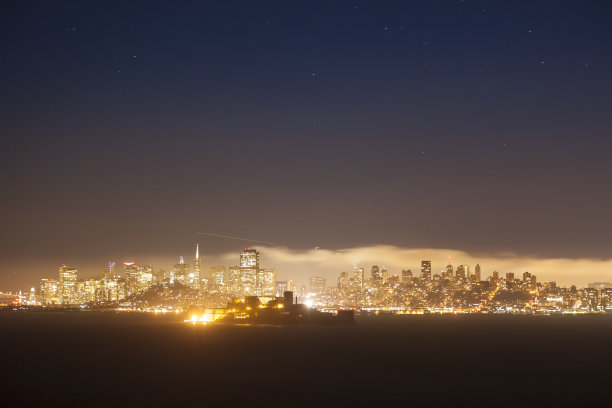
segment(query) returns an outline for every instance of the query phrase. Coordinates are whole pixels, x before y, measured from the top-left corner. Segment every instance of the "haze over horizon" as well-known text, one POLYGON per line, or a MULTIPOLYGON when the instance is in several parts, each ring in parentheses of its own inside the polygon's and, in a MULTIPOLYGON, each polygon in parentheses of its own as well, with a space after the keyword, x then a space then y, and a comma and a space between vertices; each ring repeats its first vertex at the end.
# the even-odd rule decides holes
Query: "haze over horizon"
MULTIPOLYGON (((420 274, 420 260, 432 260, 432 273, 440 273, 449 262, 455 266, 468 264, 473 272, 475 265, 480 264, 482 268, 482 278, 486 279, 496 270, 502 277, 508 272, 513 272, 518 277, 527 271, 537 276, 540 281, 554 281, 563 286, 584 286, 593 282, 609 281, 612 268, 612 259, 566 258, 539 258, 535 256, 521 256, 511 252, 486 254, 482 253, 477 254, 451 249, 421 248, 403 248, 391 245, 382 245, 332 249, 326 248, 292 249, 280 246, 263 246, 257 245, 249 247, 259 250, 261 267, 277 269, 279 280, 293 279, 300 285, 308 285, 309 278, 313 276, 324 276, 329 286, 334 286, 340 272, 352 272, 354 267, 363 268, 368 275, 370 268, 374 264, 386 268, 390 275, 401 275, 402 269, 410 269, 416 277, 420 274)), ((109 257, 103 261, 93 261, 88 258, 81 258, 77 255, 66 265, 79 267, 79 277, 93 277, 102 275, 107 261, 117 262, 118 273, 122 273, 122 262, 130 261, 145 265, 152 265, 156 271, 163 269, 170 271, 181 255, 189 265, 193 262, 195 246, 173 257, 159 254, 134 254, 122 257, 109 257)), ((62 262, 30 269, 28 274, 23 273, 16 268, 12 276, 7 274, 6 284, 3 288, 12 290, 27 289, 29 285, 35 287, 41 277, 56 278, 57 271, 62 262)), ((200 256, 202 260, 204 277, 208 267, 221 265, 228 267, 239 265, 239 253, 242 247, 238 247, 233 251, 215 254, 206 252, 206 248, 200 246, 200 256)))
POLYGON ((197 230, 274 242, 278 247, 264 247, 263 264, 278 268, 280 278, 292 268, 305 279, 320 272, 302 266, 319 267, 330 283, 359 257, 365 270, 374 264, 416 269, 418 258, 434 258, 434 273, 446 263, 447 252, 457 251, 456 264, 482 264, 483 274, 530 271, 542 279, 568 284, 612 279, 611 155, 612 57, 612 2, 497 2, 469 1, 376 2, 372 1, 235 3, 231 2, 148 3, 74 2, 6 2, 0 5, 3 107, 0 111, 0 184, 3 188, 0 271, 0 290, 26 289, 55 274, 62 263, 78 266, 85 277, 101 273, 105 261, 133 259, 167 269, 182 254, 189 263, 194 242, 200 242, 205 256, 223 261, 246 245, 239 242, 201 237, 197 230), (430 248, 431 255, 410 252, 410 248, 430 248), (351 256, 320 256, 340 250, 351 256))

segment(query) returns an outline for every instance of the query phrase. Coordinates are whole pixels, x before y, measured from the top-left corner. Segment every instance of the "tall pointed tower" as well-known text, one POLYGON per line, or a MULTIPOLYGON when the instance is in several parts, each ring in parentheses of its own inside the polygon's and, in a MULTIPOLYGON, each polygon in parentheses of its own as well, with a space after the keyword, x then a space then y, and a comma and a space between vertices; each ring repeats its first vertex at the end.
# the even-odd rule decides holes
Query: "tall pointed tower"
POLYGON ((196 246, 196 252, 194 261, 193 272, 193 288, 196 289, 200 289, 201 283, 200 278, 201 264, 201 260, 199 256, 199 243, 197 243, 196 246))

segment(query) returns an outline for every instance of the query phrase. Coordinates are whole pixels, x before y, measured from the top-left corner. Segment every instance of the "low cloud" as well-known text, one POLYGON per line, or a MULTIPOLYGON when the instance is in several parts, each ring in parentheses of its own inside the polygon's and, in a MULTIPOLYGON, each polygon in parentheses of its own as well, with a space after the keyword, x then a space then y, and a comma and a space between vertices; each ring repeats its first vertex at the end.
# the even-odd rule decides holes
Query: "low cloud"
MULTIPOLYGON (((400 274, 402 269, 411 269, 414 275, 420 273, 420 262, 425 259, 432 260, 432 273, 438 273, 450 262, 454 265, 470 265, 472 272, 476 264, 481 264, 483 280, 497 270, 501 274, 514 271, 516 277, 520 277, 525 270, 536 275, 539 281, 555 281, 561 285, 573 285, 584 286, 593 281, 612 281, 612 259, 576 259, 554 258, 546 259, 533 256, 523 256, 510 253, 472 254, 462 251, 447 249, 421 248, 404 248, 386 245, 379 245, 331 250, 326 248, 303 250, 297 250, 281 247, 255 247, 260 253, 260 265, 264 267, 278 269, 278 280, 294 279, 301 284, 306 284, 310 276, 318 275, 325 276, 329 285, 335 284, 338 274, 344 271, 349 272, 353 269, 353 265, 364 268, 368 275, 371 265, 385 266, 390 274, 400 274)), ((203 260, 207 267, 213 264, 236 265, 240 262, 238 252, 214 256, 208 256, 203 260)))
MULTIPOLYGON (((298 250, 282 247, 255 246, 260 253, 260 265, 265 268, 275 268, 278 272, 278 280, 294 279, 299 285, 307 284, 311 276, 324 276, 329 286, 335 285, 340 272, 351 272, 354 266, 363 267, 368 277, 372 265, 385 266, 391 275, 400 274, 402 269, 411 269, 416 277, 420 272, 421 260, 427 259, 432 261, 432 273, 438 273, 450 262, 455 266, 468 264, 473 272, 475 264, 481 264, 482 278, 486 279, 496 270, 503 276, 507 272, 514 272, 519 279, 525 271, 535 274, 540 282, 547 281, 556 281, 559 285, 568 286, 574 284, 582 288, 591 282, 602 281, 612 281, 612 259, 564 258, 545 258, 521 255, 505 252, 482 254, 475 254, 457 250, 428 248, 405 248, 387 245, 378 245, 338 249, 322 248, 318 249, 298 250)), ((105 263, 109 260, 99 260, 72 258, 46 262, 35 265, 25 265, 21 262, 10 265, 6 265, 2 268, 5 272, 0 283, 0 290, 18 290, 38 285, 42 277, 57 278, 58 266, 64 263, 79 267, 79 277, 84 278, 98 276, 103 272, 105 263)), ((124 259, 130 259, 139 264, 151 265, 157 270, 161 268, 168 270, 176 263, 178 258, 157 254, 142 254, 128 258, 114 258, 119 265, 124 259)), ((213 254, 201 252, 203 260, 203 276, 206 276, 207 267, 215 265, 235 266, 239 264, 239 248, 235 251, 221 254, 213 254)), ((188 264, 193 262, 191 257, 185 255, 185 260, 188 264)))

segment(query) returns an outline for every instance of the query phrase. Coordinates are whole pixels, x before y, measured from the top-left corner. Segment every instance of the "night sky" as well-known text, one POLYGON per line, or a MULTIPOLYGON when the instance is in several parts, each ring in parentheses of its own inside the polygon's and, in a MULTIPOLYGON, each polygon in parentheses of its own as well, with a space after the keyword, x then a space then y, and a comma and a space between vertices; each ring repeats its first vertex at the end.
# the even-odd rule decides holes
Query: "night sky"
POLYGON ((0 7, 1 103, 0 113, 2 210, 0 288, 34 285, 42 275, 55 276, 60 263, 81 266, 85 274, 101 273, 105 261, 133 258, 147 264, 147 257, 191 258, 194 242, 199 242, 204 256, 239 251, 247 242, 197 235, 198 231, 264 240, 289 249, 346 248, 384 244, 407 248, 449 248, 476 254, 509 252, 532 257, 610 258, 612 243, 612 2, 606 1, 261 1, 110 2, 4 1, 0 7))

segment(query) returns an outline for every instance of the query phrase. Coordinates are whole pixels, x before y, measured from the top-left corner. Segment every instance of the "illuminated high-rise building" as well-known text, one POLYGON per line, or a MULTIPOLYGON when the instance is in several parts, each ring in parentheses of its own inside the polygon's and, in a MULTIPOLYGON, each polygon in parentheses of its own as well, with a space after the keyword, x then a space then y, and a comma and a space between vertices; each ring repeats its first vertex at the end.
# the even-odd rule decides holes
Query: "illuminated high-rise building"
POLYGON ((29 304, 36 304, 37 302, 36 290, 33 286, 30 290, 29 296, 28 298, 29 304))
POLYGON ((510 272, 509 272, 507 273, 506 274, 506 281, 509 282, 514 282, 515 276, 514 278, 514 273, 510 272))
POLYGON ((281 297, 283 296, 284 292, 288 291, 295 292, 296 292, 296 285, 295 281, 291 280, 286 280, 288 281, 277 281, 276 284, 276 296, 281 297))
POLYGON ((95 279, 88 279, 83 282, 83 293, 82 300, 84 303, 101 302, 103 299, 102 281, 95 279))
POLYGON ((59 268, 59 303, 65 305, 76 304, 76 293, 77 275, 78 269, 73 267, 68 267, 64 265, 59 268))
POLYGON ((341 272, 338 279, 338 284, 337 286, 339 290, 344 290, 348 289, 349 281, 349 274, 346 272, 341 272))
POLYGON ((115 277, 105 277, 102 281, 102 296, 104 301, 112 302, 120 300, 125 296, 125 289, 121 282, 119 278, 115 277))
POLYGON ((291 279, 287 280, 287 290, 293 292, 297 292, 297 286, 295 281, 291 279))
POLYGON ((325 292, 326 288, 326 280, 324 277, 318 276, 314 276, 310 278, 310 292, 318 294, 323 293, 325 292))
POLYGON ((104 272, 104 276, 110 277, 114 277, 115 275, 115 262, 111 261, 110 261, 105 265, 104 272))
POLYGON ((465 280, 466 278, 466 274, 465 267, 464 265, 460 265, 456 268, 455 273, 455 280, 465 280))
POLYGON ((184 258, 181 256, 179 259, 178 263, 174 265, 173 274, 173 278, 174 282, 186 285, 188 284, 189 274, 189 265, 184 262, 184 258))
POLYGON ((453 265, 449 263, 446 267, 445 270, 445 278, 451 280, 453 279, 453 265))
POLYGON ((245 248, 240 255, 240 290, 243 295, 248 296, 252 296, 257 295, 257 283, 259 268, 259 254, 255 249, 245 248))
POLYGON ((402 269, 401 278, 402 282, 406 284, 411 284, 413 276, 412 275, 412 271, 409 269, 404 269, 403 271, 402 269))
POLYGON ((147 265, 143 266, 136 265, 134 262, 124 262, 124 269, 126 296, 145 291, 150 288, 153 282, 153 274, 152 267, 147 265))
POLYGON ((475 274, 475 280, 476 282, 480 282, 481 280, 481 268, 479 264, 478 263, 475 267, 475 271, 474 276, 475 274))
POLYGON ((137 283, 139 272, 139 267, 134 262, 130 261, 125 261, 124 263, 123 261, 124 269, 124 277, 128 285, 134 285, 136 281, 137 283))
MULTIPOLYGON (((225 277, 226 273, 226 266, 212 266, 208 268, 208 290, 214 292, 222 292, 228 284, 225 277)), ((231 275, 230 278, 231 281, 231 275)))
POLYGON ((199 254, 199 242, 196 245, 196 252, 193 267, 193 272, 189 275, 189 279, 188 286, 194 289, 200 289, 201 287, 200 282, 201 284, 201 260, 199 254))
POLYGON ((277 281, 276 284, 276 296, 278 297, 282 297, 285 291, 286 292, 288 289, 288 282, 286 281, 277 281))
POLYGON ((381 275, 382 283, 383 285, 387 283, 389 279, 389 275, 388 272, 384 266, 380 273, 381 275))
POLYGON ((254 249, 249 248, 245 248, 240 255, 240 268, 250 268, 255 269, 259 268, 259 253, 254 249))
POLYGON ((430 281, 431 279, 431 261, 429 260, 423 260, 421 263, 421 277, 426 281, 430 281))
POLYGON ((229 268, 228 273, 228 280, 227 284, 229 287, 229 292, 237 296, 241 295, 241 268, 238 266, 234 266, 229 268))
POLYGON ((56 279, 52 279, 42 278, 40 285, 40 301, 43 305, 58 304, 59 302, 59 283, 56 279))
POLYGON ((372 285, 375 286, 381 286, 382 284, 382 275, 381 275, 379 267, 377 265, 373 265, 371 268, 371 277, 372 285))
POLYGON ((354 273, 353 281, 355 288, 359 291, 363 291, 364 279, 364 269, 362 268, 357 268, 357 266, 354 266, 354 268, 353 275, 354 273))
POLYGON ((277 274, 275 269, 258 269, 257 286, 257 296, 275 296, 276 292, 276 276, 277 274))
POLYGON ((148 265, 144 265, 140 267, 140 272, 138 282, 138 291, 144 291, 148 289, 152 286, 153 282, 153 267, 148 265))
POLYGON ((47 278, 42 278, 39 285, 39 294, 38 298, 40 303, 44 305, 46 302, 45 298, 45 294, 47 283, 49 279, 47 278))

